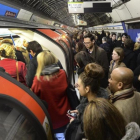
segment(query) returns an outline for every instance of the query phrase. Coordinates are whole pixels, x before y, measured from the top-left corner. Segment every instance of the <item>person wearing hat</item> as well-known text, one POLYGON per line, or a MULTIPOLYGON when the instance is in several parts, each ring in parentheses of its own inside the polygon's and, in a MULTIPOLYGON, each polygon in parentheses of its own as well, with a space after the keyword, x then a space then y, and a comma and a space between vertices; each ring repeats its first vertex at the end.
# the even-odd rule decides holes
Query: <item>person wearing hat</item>
POLYGON ((127 33, 123 33, 121 37, 121 40, 120 40, 116 42, 116 46, 119 47, 124 48, 124 42, 127 37, 128 37, 127 33))

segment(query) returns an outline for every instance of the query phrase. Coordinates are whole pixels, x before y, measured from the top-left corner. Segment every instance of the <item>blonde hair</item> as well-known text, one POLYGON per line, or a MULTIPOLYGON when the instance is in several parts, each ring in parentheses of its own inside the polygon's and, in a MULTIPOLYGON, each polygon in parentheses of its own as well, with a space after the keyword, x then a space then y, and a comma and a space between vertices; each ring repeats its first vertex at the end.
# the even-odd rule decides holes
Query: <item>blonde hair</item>
MULTIPOLYGON (((40 80, 40 76, 42 71, 45 67, 46 66, 48 66, 54 64, 58 62, 58 59, 48 50, 43 50, 45 51, 41 52, 37 55, 37 59, 38 65, 36 75, 38 80, 40 80)), ((47 75, 43 77, 49 81, 55 74, 56 76, 56 73, 52 75, 47 75)))
POLYGON ((3 43, 0 47, 0 56, 3 57, 7 58, 16 59, 15 51, 12 44, 8 43, 3 43))
POLYGON ((140 43, 136 42, 134 45, 134 51, 140 49, 140 43))

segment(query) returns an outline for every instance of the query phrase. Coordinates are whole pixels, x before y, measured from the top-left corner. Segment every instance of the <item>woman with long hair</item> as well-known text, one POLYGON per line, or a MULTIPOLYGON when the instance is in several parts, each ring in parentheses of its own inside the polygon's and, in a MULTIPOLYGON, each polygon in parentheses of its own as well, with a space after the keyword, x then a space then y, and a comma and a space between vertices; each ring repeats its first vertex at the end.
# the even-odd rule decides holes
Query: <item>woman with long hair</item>
POLYGON ((110 63, 109 75, 108 76, 110 79, 110 75, 115 68, 121 67, 125 67, 127 66, 123 63, 124 55, 124 51, 121 47, 117 47, 113 49, 112 58, 111 62, 110 63))
POLYGON ((82 140, 80 139, 85 138, 83 128, 83 116, 84 110, 88 103, 89 102, 94 99, 98 97, 106 98, 106 99, 108 98, 108 94, 106 90, 100 87, 100 81, 104 75, 104 71, 102 67, 99 65, 95 63, 91 63, 87 65, 86 66, 84 72, 79 75, 78 82, 78 87, 77 87, 81 96, 83 96, 83 97, 79 106, 77 106, 76 110, 71 111, 71 113, 77 113, 77 118, 71 118, 70 122, 71 122, 67 128, 65 137, 66 139, 67 140, 82 140))
POLYGON ((95 62, 93 58, 86 52, 85 51, 81 51, 75 55, 75 60, 77 64, 78 68, 77 73, 79 75, 83 72, 86 65, 90 63, 95 62))
POLYGON ((134 122, 130 123, 126 126, 126 123, 123 117, 117 109, 117 108, 110 103, 106 100, 102 98, 97 98, 90 101, 90 102, 85 109, 83 117, 84 131, 87 139, 90 140, 138 140, 138 139, 140 136, 140 131, 139 126, 135 123, 134 122))
POLYGON ((37 59, 38 65, 35 77, 34 76, 33 84, 31 88, 32 91, 41 99, 46 101, 48 105, 48 111, 50 115, 54 131, 55 132, 57 138, 57 133, 60 133, 62 138, 64 137, 64 134, 63 134, 67 124, 68 124, 69 120, 66 115, 68 109, 69 111, 70 107, 67 96, 66 90, 68 85, 67 82, 67 77, 65 71, 58 66, 57 64, 58 60, 57 59, 50 51, 46 50, 44 51, 43 51, 37 55, 37 59))

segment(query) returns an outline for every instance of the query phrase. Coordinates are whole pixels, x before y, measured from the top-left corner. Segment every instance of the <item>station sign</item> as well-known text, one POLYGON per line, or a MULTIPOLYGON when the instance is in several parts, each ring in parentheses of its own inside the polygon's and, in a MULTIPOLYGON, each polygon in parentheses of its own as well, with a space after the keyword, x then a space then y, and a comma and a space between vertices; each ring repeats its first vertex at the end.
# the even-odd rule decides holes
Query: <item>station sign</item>
POLYGON ((104 1, 94 1, 78 2, 68 2, 68 7, 69 13, 86 13, 101 12, 107 12, 105 13, 110 12, 112 12, 112 0, 106 0, 104 1))
POLYGON ((19 10, 5 5, 4 4, 0 4, 0 15, 3 16, 13 17, 16 18, 19 11, 19 10))
POLYGON ((78 25, 85 26, 87 26, 87 22, 82 20, 78 20, 78 25))

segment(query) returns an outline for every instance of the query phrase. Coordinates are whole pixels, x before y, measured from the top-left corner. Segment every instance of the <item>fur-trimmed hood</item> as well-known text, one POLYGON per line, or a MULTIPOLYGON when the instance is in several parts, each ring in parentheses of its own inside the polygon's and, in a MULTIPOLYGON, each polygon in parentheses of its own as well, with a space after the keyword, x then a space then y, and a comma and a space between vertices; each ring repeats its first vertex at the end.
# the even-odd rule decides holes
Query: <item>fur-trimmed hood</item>
POLYGON ((126 127, 126 133, 125 136, 120 140, 138 140, 140 136, 140 129, 137 123, 133 122, 129 123, 126 127))

